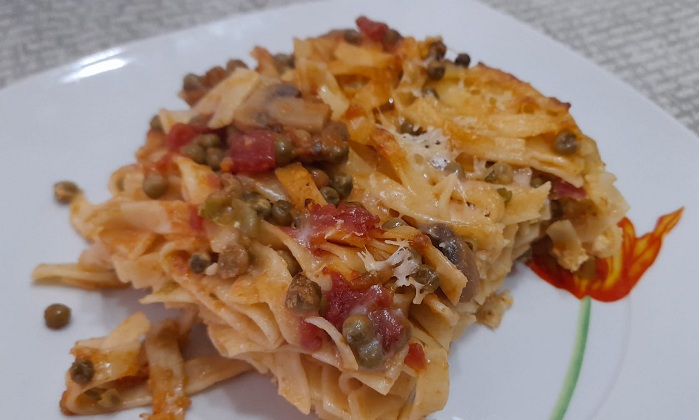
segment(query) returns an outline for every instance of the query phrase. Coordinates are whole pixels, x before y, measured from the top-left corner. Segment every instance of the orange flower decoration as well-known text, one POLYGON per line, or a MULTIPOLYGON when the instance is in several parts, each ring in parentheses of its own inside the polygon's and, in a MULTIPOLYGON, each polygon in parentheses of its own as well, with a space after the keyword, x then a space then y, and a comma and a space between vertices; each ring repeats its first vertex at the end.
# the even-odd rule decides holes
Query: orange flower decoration
POLYGON ((631 221, 625 217, 618 223, 622 230, 623 245, 616 254, 608 258, 587 261, 578 271, 572 273, 560 267, 555 260, 543 249, 535 249, 532 258, 526 263, 539 277, 556 287, 567 290, 580 299, 587 295, 599 301, 610 302, 621 299, 628 295, 638 282, 647 269, 653 264, 661 248, 663 239, 678 224, 683 212, 683 207, 673 212, 662 216, 658 219, 654 230, 640 237, 636 237, 635 228, 631 221))

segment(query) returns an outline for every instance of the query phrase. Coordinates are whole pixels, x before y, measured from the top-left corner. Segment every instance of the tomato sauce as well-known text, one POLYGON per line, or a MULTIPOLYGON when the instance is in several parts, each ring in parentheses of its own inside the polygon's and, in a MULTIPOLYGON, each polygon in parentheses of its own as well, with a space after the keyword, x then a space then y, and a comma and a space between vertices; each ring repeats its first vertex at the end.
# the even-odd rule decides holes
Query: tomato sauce
POLYGON ((412 369, 419 370, 425 369, 427 365, 427 361, 423 346, 418 343, 410 343, 409 346, 408 352, 404 360, 407 366, 411 367, 412 369))
POLYGON ((364 16, 360 16, 360 17, 356 19, 356 23, 361 32, 371 40, 375 42, 380 42, 385 34, 389 29, 388 25, 384 23, 380 22, 374 21, 364 16))
POLYGON ((204 219, 199 215, 198 211, 199 211, 198 207, 193 205, 190 209, 189 221, 188 222, 191 229, 198 235, 203 234, 203 223, 204 219))
POLYGON ((276 167, 276 161, 274 148, 275 136, 274 132, 267 130, 255 130, 250 132, 240 134, 228 139, 230 146, 229 155, 232 159, 233 164, 231 169, 233 173, 245 172, 250 173, 259 173, 268 171, 276 167))
POLYGON ((571 198, 575 200, 580 200, 584 199, 588 196, 585 191, 582 187, 577 187, 559 178, 554 178, 552 182, 552 192, 551 197, 555 199, 563 197, 567 197, 571 198))
POLYGON ((664 237, 676 226, 682 215, 683 207, 673 212, 660 217, 653 231, 637 238, 633 223, 627 218, 622 219, 619 224, 622 230, 622 246, 616 254, 608 258, 594 260, 576 272, 572 273, 560 267, 554 257, 550 256, 545 246, 534 247, 533 257, 526 263, 538 276, 554 286, 568 291, 578 298, 588 296, 599 301, 610 302, 619 300, 627 296, 638 283, 641 277, 654 262, 660 251, 664 237))

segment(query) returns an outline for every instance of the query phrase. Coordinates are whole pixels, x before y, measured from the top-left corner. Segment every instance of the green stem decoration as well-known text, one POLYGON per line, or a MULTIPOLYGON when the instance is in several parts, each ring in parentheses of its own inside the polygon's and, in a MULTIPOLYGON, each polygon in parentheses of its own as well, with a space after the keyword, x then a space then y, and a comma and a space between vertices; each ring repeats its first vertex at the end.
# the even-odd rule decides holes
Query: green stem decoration
POLYGON ((588 334, 591 306, 591 298, 587 296, 580 300, 581 304, 579 312, 577 333, 573 351, 565 378, 557 401, 549 420, 562 420, 568 408, 575 390, 583 362, 588 334))

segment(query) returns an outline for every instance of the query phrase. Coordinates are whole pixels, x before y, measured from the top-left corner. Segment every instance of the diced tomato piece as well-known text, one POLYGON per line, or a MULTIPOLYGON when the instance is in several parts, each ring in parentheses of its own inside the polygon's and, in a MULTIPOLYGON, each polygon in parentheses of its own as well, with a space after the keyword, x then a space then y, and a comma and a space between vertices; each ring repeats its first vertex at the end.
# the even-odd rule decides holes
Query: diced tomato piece
POLYGON ((356 19, 356 23, 361 32, 371 40, 376 42, 380 42, 385 34, 389 28, 387 24, 380 22, 374 21, 364 16, 360 16, 360 17, 356 19))
POLYGON ((301 319, 299 322, 299 327, 301 346, 310 351, 314 351, 319 349, 322 346, 324 331, 318 327, 312 324, 308 323, 301 319))
MULTIPOLYGON (((382 345, 385 352, 391 351, 394 346, 394 344, 401 340, 402 337, 407 337, 408 331, 407 332, 408 326, 399 320, 395 312, 385 308, 378 308, 369 312, 368 316, 372 321, 376 331, 382 338, 382 345)), ((379 286, 371 286, 373 288, 379 286)))
POLYGON ((420 344, 416 343, 410 343, 409 346, 408 352, 404 360, 405 364, 416 370, 420 370, 426 368, 427 364, 426 356, 424 352, 424 348, 420 344))
POLYGON ((325 272, 331 275, 333 286, 331 290, 327 292, 328 308, 326 312, 323 316, 339 330, 341 331, 344 320, 349 316, 349 312, 355 307, 365 294, 366 292, 362 290, 355 290, 350 288, 349 284, 340 273, 326 269, 325 272))
POLYGON ((343 202, 336 207, 330 204, 324 206, 316 205, 311 208, 311 216, 313 225, 319 228, 325 228, 336 227, 344 232, 350 233, 360 237, 367 236, 370 232, 375 231, 381 232, 377 225, 380 219, 371 213, 365 208, 359 205, 349 205, 343 202))
POLYGON ((193 140, 199 133, 189 125, 181 123, 176 123, 171 129, 167 136, 167 143, 168 149, 173 151, 177 151, 183 146, 187 144, 193 140))
POLYGON ((323 206, 316 204, 310 206, 310 211, 298 219, 296 228, 288 228, 286 232, 311 251, 317 250, 319 246, 327 241, 327 234, 332 231, 343 233, 358 238, 367 238, 372 234, 380 234, 383 230, 378 226, 379 218, 360 205, 347 204, 343 202, 336 207, 331 204, 323 206))
POLYGON ((232 172, 235 173, 244 172, 255 173, 266 172, 276 167, 276 160, 274 150, 274 146, 275 136, 274 132, 267 130, 257 130, 240 134, 228 140, 230 144, 229 155, 233 161, 232 172))
POLYGON ((552 198, 568 197, 577 200, 581 200, 586 198, 586 193, 583 187, 577 187, 559 178, 554 178, 552 182, 552 198))

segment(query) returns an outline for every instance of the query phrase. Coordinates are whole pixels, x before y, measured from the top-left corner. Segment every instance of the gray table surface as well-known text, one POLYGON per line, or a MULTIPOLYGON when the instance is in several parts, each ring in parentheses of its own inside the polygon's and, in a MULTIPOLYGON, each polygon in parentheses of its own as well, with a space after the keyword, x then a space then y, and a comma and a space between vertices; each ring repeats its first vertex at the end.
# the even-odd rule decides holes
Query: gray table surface
MULTIPOLYGON (((611 72, 637 89, 695 132, 699 134, 699 0, 479 0, 534 27, 566 45, 611 72)), ((312 0, 0 0, 0 87, 13 83, 31 74, 73 61, 83 56, 120 44, 217 20, 233 14, 312 0)))

